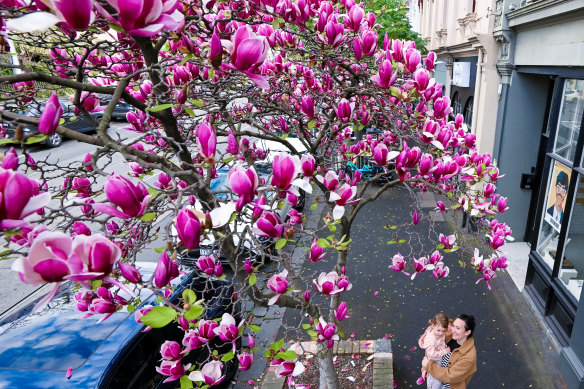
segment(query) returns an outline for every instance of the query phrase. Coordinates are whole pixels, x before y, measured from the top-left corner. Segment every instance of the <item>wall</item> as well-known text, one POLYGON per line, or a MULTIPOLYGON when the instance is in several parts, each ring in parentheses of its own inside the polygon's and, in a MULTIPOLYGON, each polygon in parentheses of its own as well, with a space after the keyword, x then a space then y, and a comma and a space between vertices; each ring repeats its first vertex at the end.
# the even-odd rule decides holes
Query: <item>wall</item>
POLYGON ((497 219, 506 223, 510 226, 516 240, 523 240, 525 231, 532 191, 528 189, 520 189, 521 173, 531 173, 531 167, 535 167, 537 162, 537 155, 545 113, 549 84, 549 76, 525 74, 514 72, 512 78, 508 93, 507 104, 503 119, 499 149, 499 159, 497 163, 505 177, 499 179, 497 192, 509 198, 509 211, 497 216, 497 219))
POLYGON ((517 32, 515 51, 515 65, 544 66, 582 66, 584 63, 584 19, 564 21, 558 24, 539 26, 535 29, 523 29, 517 32))

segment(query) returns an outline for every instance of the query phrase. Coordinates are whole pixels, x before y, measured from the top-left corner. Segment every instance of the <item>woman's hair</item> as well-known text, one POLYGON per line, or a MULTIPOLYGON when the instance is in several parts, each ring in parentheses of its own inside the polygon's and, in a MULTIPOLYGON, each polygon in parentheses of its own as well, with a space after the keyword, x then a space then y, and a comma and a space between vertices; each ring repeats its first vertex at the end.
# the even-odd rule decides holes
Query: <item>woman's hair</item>
POLYGON ((472 337, 474 332, 475 326, 476 324, 474 316, 471 315, 461 314, 457 318, 465 322, 465 331, 471 331, 468 337, 472 337))
POLYGON ((450 321, 447 316, 443 313, 437 313, 433 318, 429 320, 429 325, 432 326, 440 325, 442 328, 447 329, 450 323, 450 321))

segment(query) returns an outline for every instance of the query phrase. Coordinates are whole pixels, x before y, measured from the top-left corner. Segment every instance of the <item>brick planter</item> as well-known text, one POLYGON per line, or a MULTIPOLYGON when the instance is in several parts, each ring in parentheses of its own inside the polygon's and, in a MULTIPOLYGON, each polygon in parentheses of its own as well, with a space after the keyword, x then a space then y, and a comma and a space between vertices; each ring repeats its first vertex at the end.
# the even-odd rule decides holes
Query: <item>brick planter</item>
MULTIPOLYGON (((364 354, 368 356, 373 355, 373 389, 389 388, 393 388, 393 372, 391 344, 390 340, 355 341, 347 340, 335 342, 332 351, 334 355, 355 354, 364 354)), ((260 389, 283 389, 286 378, 276 376, 275 371, 276 367, 270 367, 265 373, 260 389)), ((303 354, 316 354, 316 343, 308 341, 290 346, 299 356, 303 354)))

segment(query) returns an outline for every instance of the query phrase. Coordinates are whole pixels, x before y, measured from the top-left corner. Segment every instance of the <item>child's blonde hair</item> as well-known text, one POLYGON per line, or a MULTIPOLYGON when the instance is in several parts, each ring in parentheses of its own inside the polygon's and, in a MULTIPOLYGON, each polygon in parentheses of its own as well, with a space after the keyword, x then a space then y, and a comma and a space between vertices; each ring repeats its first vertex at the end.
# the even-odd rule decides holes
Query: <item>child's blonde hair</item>
POLYGON ((429 320, 429 325, 432 326, 440 325, 442 328, 447 329, 451 322, 447 316, 443 313, 437 313, 433 318, 429 320))

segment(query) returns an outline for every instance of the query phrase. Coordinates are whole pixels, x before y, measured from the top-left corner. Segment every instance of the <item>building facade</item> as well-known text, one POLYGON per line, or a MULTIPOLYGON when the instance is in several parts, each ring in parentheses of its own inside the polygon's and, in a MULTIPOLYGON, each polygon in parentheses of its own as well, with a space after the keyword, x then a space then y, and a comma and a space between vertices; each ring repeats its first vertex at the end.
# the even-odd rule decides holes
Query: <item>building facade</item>
POLYGON ((416 20, 411 21, 412 25, 428 43, 427 48, 437 54, 438 60, 434 76, 436 81, 444 85, 443 94, 450 98, 455 116, 458 112, 463 115, 469 131, 476 134, 480 152, 490 152, 493 147, 497 107, 496 101, 497 89, 500 79, 496 69, 498 46, 493 35, 494 18, 491 14, 495 1, 452 0, 420 0, 417 5, 419 13, 416 20))
POLYGON ((501 77, 493 155, 506 176, 499 184, 499 190, 510 198, 510 211, 501 217, 513 228, 515 238, 525 241, 529 258, 525 283, 525 289, 562 346, 559 363, 562 376, 570 388, 584 388, 584 299, 580 298, 584 277, 584 131, 582 131, 584 110, 584 0, 497 0, 494 9, 494 36, 500 48, 497 69, 501 77))

